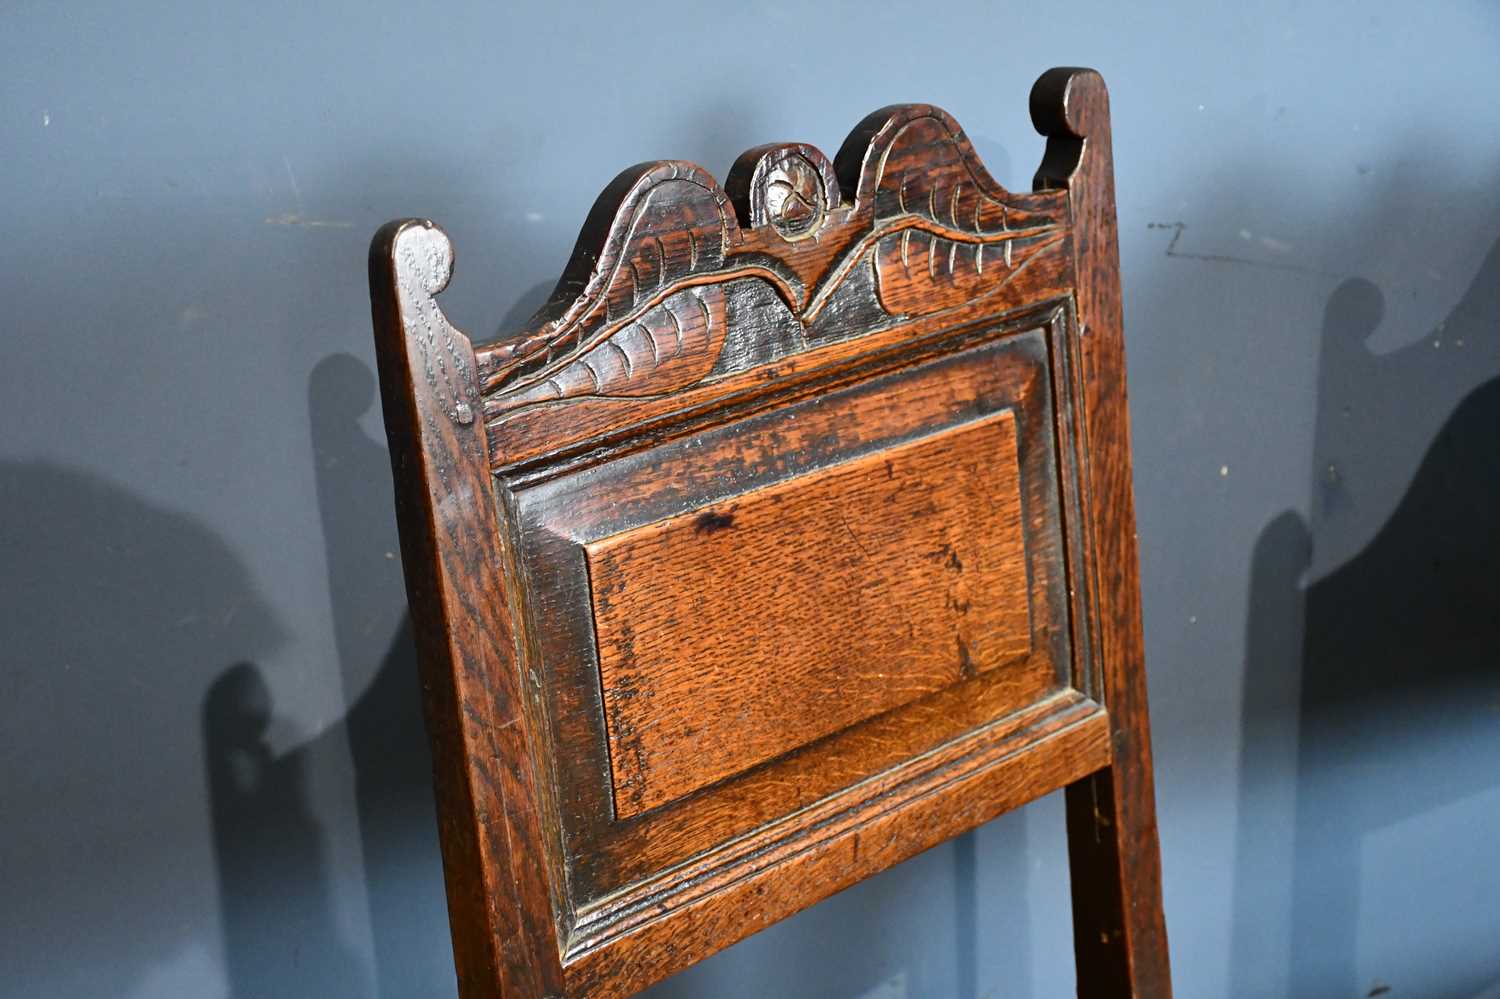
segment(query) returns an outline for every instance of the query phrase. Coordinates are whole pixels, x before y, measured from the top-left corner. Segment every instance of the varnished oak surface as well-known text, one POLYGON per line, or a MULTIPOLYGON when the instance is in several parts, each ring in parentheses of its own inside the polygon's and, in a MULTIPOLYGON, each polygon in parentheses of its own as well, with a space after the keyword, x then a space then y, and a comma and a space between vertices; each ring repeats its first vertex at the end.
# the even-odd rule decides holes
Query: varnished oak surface
POLYGON ((591 543, 587 547, 617 815, 631 816, 899 705, 1001 665, 1030 651, 1030 635, 1014 415, 1004 410, 990 417, 591 543), (767 606, 785 607, 784 614, 766 615, 767 606))
POLYGON ((600 195, 553 297, 524 329, 477 347, 448 321, 434 299, 452 277, 453 247, 431 222, 391 223, 371 245, 371 291, 407 583, 419 645, 460 992, 465 996, 626 996, 835 891, 1052 789, 1067 787, 1080 995, 1169 995, 1141 657, 1107 106, 1103 83, 1089 70, 1052 70, 1033 89, 1032 116, 1049 141, 1035 192, 1006 192, 989 176, 951 116, 923 104, 886 108, 860 122, 833 160, 805 142, 756 146, 737 160, 722 187, 700 166, 668 160, 628 169, 600 195))
MULTIPOLYGON (((1047 336, 1060 336, 1065 320, 1061 312, 1047 311, 1041 327, 1027 331, 1034 318, 962 329, 917 358, 873 376, 861 366, 829 385, 723 424, 636 451, 608 453, 549 477, 507 478, 506 504, 516 512, 518 569, 527 581, 537 674, 543 676, 541 706, 559 747, 549 763, 564 794, 558 798, 572 893, 578 904, 631 887, 632 882, 762 828, 765 823, 916 757, 992 718, 1026 706, 1065 683, 1070 661, 1057 489, 1046 367, 1047 336), (612 814, 601 680, 596 648, 597 612, 585 567, 588 543, 753 491, 1006 411, 1016 419, 1031 621, 1031 654, 838 732, 635 818, 612 814), (894 392, 903 405, 889 405, 894 392)), ((767 726, 755 710, 740 731, 747 740, 767 726)), ((761 602, 763 628, 775 620, 761 602)), ((673 589, 671 578, 659 578, 659 589, 673 589)), ((683 615, 701 625, 713 619, 683 615)))

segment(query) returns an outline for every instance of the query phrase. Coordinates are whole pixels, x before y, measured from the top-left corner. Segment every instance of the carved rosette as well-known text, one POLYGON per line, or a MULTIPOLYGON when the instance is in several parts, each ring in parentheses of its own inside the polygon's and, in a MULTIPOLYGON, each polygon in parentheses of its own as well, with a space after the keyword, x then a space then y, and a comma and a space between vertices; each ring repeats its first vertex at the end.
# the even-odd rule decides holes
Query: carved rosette
POLYGON ((815 233, 825 217, 829 206, 819 178, 813 165, 804 157, 794 155, 783 158, 772 171, 766 184, 764 212, 770 224, 785 238, 790 241, 807 237, 815 233))
POLYGON ((839 206, 840 191, 833 165, 821 151, 806 144, 781 144, 756 147, 743 154, 732 168, 728 184, 730 197, 742 219, 750 228, 768 227, 789 243, 816 236, 833 209, 839 206))

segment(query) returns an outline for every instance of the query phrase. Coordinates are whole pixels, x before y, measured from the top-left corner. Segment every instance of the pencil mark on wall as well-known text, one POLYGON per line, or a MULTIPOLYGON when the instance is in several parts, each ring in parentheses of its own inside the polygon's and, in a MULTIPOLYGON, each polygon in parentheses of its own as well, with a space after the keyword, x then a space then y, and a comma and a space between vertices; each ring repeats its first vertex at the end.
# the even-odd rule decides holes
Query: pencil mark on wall
POLYGON ((1173 234, 1164 253, 1166 257, 1204 262, 1222 263, 1266 269, 1303 273, 1333 278, 1342 278, 1346 275, 1302 264, 1261 260, 1229 254, 1210 254, 1187 252, 1177 248, 1188 225, 1181 221, 1148 223, 1147 229, 1173 230, 1173 234))

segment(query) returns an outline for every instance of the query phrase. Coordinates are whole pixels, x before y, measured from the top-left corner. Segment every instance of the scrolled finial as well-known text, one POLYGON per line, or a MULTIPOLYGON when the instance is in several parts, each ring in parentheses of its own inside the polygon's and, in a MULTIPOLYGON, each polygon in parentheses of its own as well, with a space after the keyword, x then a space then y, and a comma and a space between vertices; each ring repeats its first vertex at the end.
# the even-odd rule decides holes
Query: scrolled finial
POLYGON ((1038 189, 1068 187, 1074 173, 1082 166, 1086 143, 1092 141, 1107 148, 1110 140, 1109 105, 1108 91, 1100 74, 1091 68, 1059 67, 1048 70, 1039 77, 1032 89, 1029 102, 1031 116, 1036 130, 1048 139, 1043 161, 1037 172, 1034 183, 1038 189))
POLYGON ((454 252, 449 236, 439 227, 428 220, 409 220, 395 224, 390 235, 377 235, 377 246, 386 241, 405 340, 412 354, 412 367, 420 373, 435 403, 458 425, 467 426, 474 423, 479 404, 472 347, 467 337, 449 322, 434 298, 449 285, 453 272, 454 252))
POLYGON ((1087 138, 1102 115, 1107 119, 1108 109, 1108 92, 1101 75, 1093 69, 1073 67, 1057 67, 1047 71, 1038 78, 1030 93, 1029 106, 1034 126, 1040 134, 1049 137, 1069 136, 1075 138, 1087 138))
POLYGON ((416 279, 423 291, 429 295, 435 295, 446 289, 453 274, 454 253, 451 241, 443 229, 430 221, 422 220, 412 222, 403 227, 395 238, 395 250, 401 272, 416 279))

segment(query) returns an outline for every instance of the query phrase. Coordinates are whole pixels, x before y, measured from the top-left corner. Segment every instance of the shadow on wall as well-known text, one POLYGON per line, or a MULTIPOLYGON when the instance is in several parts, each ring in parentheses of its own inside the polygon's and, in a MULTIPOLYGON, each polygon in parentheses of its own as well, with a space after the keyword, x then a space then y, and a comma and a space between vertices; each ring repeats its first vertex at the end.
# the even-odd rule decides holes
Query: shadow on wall
POLYGON ((390 464, 387 448, 364 432, 358 421, 378 410, 376 380, 367 366, 353 356, 338 354, 326 358, 313 369, 309 383, 309 411, 338 654, 349 706, 343 729, 353 763, 377 987, 379 996, 425 996, 452 991, 455 985, 438 843, 431 759, 423 719, 415 646, 409 618, 403 613, 397 634, 391 639, 389 609, 406 605, 393 513, 390 464))
POLYGON ((370 993, 362 964, 343 938, 335 920, 322 831, 310 809, 306 752, 302 749, 276 756, 267 741, 274 718, 271 695, 258 667, 242 662, 223 673, 207 692, 203 709, 203 726, 225 945, 225 969, 234 998, 273 996, 295 982, 322 995, 355 997, 370 993))
MULTIPOLYGON (((0 462, 0 576, 7 590, 0 604, 0 631, 5 643, 0 700, 0 796, 6 830, 0 849, 0 993, 25 997, 127 994, 149 980, 166 963, 181 959, 195 936, 192 921, 213 910, 212 883, 201 875, 211 865, 201 812, 182 803, 201 801, 204 776, 199 758, 198 699, 207 679, 236 659, 267 655, 286 639, 282 627, 259 595, 246 568, 218 535, 191 517, 159 507, 101 478, 47 462, 0 462)), ((281 831, 293 836, 286 848, 295 854, 317 839, 314 826, 297 826, 295 809, 281 831)), ((297 776, 288 772, 266 794, 295 796, 297 776)), ((297 898, 296 882, 275 901, 297 898)))
MULTIPOLYGON (((927 996, 979 999, 1052 994, 1051 988, 1034 989, 1027 884, 1028 849, 1027 810, 1004 814, 986 825, 821 902, 793 920, 774 924, 755 936, 643 993, 643 999, 686 999, 709 996, 719 999, 836 999, 910 999, 927 996), (1001 885, 1004 894, 986 901, 985 912, 979 910, 979 885, 1001 885), (981 991, 981 982, 993 979, 1004 984, 981 991)), ((1053 817, 1061 828, 1060 800, 1054 800, 1053 817)), ((1059 948, 1070 952, 1072 938, 1059 938, 1059 948)))
POLYGON ((1261 533, 1253 558, 1245 680, 1232 981, 1265 981, 1264 968, 1286 969, 1277 995, 1297 997, 1404 995, 1403 980, 1433 995, 1472 996, 1500 980, 1499 874, 1489 822, 1500 803, 1500 549, 1500 377, 1469 392, 1443 424, 1396 509, 1360 553, 1310 583, 1303 582, 1323 539, 1347 534, 1369 483, 1403 473, 1382 456, 1382 438, 1420 414, 1419 399, 1452 400, 1478 373, 1500 371, 1500 244, 1495 244, 1466 294, 1436 335, 1380 357, 1365 346, 1385 313, 1381 289, 1361 278, 1343 281, 1328 301, 1323 324, 1310 524, 1290 510, 1276 517, 1261 533))
POLYGON ((333 355, 320 362, 311 373, 308 395, 319 504, 324 529, 336 644, 346 696, 362 691, 340 724, 277 758, 268 751, 264 736, 274 713, 264 682, 253 665, 240 664, 224 672, 205 698, 203 713, 222 901, 227 967, 235 999, 284 994, 290 987, 317 996, 428 996, 453 993, 455 987, 437 843, 430 756, 421 717, 419 682, 409 620, 403 618, 394 640, 389 640, 389 607, 404 602, 391 511, 388 452, 359 423, 376 402, 375 379, 364 363, 348 355, 333 355), (303 776, 310 760, 345 748, 352 760, 374 962, 372 970, 342 947, 331 905, 327 871, 303 776), (287 885, 303 885, 302 904, 291 906, 282 894, 287 885))
MULTIPOLYGON (((393 507, 390 463, 379 421, 377 381, 367 362, 340 352, 320 359, 307 378, 307 406, 338 673, 348 709, 340 721, 277 755, 266 739, 278 715, 263 676, 253 662, 233 665, 219 676, 202 702, 202 740, 207 762, 227 975, 232 999, 301 994, 325 996, 434 997, 456 994, 431 774, 431 758, 423 721, 415 646, 406 605, 393 507), (316 823, 311 773, 341 778, 352 768, 363 884, 339 881, 333 868, 331 845, 316 823), (347 905, 363 891, 371 950, 351 945, 347 905)), ((501 322, 504 329, 519 328, 552 290, 549 283, 525 290, 501 322)), ((369 344, 368 312, 360 311, 358 339, 369 344)), ((515 234, 495 235, 502 245, 515 234)))

